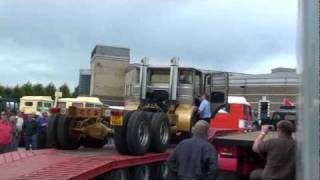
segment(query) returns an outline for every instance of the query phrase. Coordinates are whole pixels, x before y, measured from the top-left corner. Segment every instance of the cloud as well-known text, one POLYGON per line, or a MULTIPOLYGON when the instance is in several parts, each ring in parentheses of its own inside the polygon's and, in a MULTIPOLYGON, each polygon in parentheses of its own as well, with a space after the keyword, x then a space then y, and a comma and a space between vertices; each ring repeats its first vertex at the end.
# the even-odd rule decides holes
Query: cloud
POLYGON ((36 0, 24 1, 13 0, 0 3, 0 63, 6 62, 4 66, 0 66, 0 76, 5 76, 12 72, 9 78, 0 80, 1 84, 10 84, 22 83, 32 79, 42 82, 52 82, 59 84, 66 82, 74 86, 78 83, 79 68, 89 68, 91 50, 97 44, 102 44, 129 47, 131 51, 131 62, 138 62, 143 56, 148 56, 153 64, 168 64, 170 59, 174 56, 180 56, 180 64, 201 68, 252 73, 263 73, 270 72, 270 67, 283 66, 292 66, 295 62, 297 1, 293 0, 254 0, 176 1, 118 1, 98 0, 40 1, 36 0))

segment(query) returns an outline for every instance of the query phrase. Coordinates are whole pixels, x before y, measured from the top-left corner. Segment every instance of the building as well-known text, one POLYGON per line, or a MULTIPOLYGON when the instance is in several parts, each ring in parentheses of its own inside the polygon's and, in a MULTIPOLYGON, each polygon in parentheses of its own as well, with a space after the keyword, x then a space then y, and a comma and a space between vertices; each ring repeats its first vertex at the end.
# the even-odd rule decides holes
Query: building
POLYGON ((270 74, 237 74, 230 76, 229 81, 229 95, 240 96, 244 96, 252 105, 256 111, 258 107, 259 100, 262 100, 264 96, 270 101, 270 108, 271 112, 278 110, 279 106, 283 104, 283 99, 286 98, 293 102, 297 102, 298 89, 299 85, 299 75, 297 74, 295 69, 283 68, 274 68, 270 74))
POLYGON ((124 89, 126 69, 127 69, 129 64, 130 58, 130 49, 128 48, 117 47, 97 45, 93 50, 91 54, 91 76, 90 95, 93 96, 99 97, 103 103, 110 105, 124 105, 124 89))
POLYGON ((79 82, 79 87, 78 92, 79 96, 90 96, 90 90, 91 74, 91 70, 89 69, 80 69, 79 82))

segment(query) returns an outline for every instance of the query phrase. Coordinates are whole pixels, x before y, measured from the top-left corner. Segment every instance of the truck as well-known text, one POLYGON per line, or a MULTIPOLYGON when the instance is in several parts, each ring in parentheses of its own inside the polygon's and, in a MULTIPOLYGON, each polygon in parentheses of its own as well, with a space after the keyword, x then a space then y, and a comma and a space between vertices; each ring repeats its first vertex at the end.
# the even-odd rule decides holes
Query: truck
MULTIPOLYGON (((218 165, 220 172, 220 178, 225 179, 232 180, 247 179, 252 171, 264 167, 266 160, 252 150, 252 147, 255 139, 259 134, 261 132, 256 131, 252 125, 252 116, 251 107, 249 103, 244 100, 246 99, 239 97, 229 98, 228 110, 223 109, 211 121, 210 127, 215 130, 215 136, 210 138, 217 151, 218 157, 218 165), (225 131, 228 130, 230 131, 219 136, 216 135, 220 131, 225 131)), ((271 118, 265 118, 266 120, 262 121, 262 125, 269 125, 272 127, 272 131, 266 136, 264 140, 277 137, 276 128, 276 124, 281 120, 288 120, 296 124, 296 119, 297 121, 295 106, 280 106, 280 108, 272 114, 271 118)))
POLYGON ((8 111, 8 110, 13 112, 17 111, 19 107, 19 103, 18 99, 14 98, 10 98, 2 97, 0 95, 0 112, 4 111, 8 111))
POLYGON ((24 96, 20 98, 19 111, 24 113, 27 114, 34 114, 41 115, 42 112, 49 112, 49 110, 52 106, 54 102, 51 96, 24 96))
MULTIPOLYGON (((134 70, 139 76, 139 80, 134 79, 131 83, 125 85, 131 87, 127 95, 124 110, 115 110, 111 112, 111 118, 110 123, 114 130, 114 134, 115 146, 118 151, 123 154, 138 155, 143 155, 148 151, 160 153, 165 152, 171 141, 177 142, 191 136, 191 128, 197 120, 197 108, 194 103, 198 96, 204 93, 210 94, 211 97, 210 102, 213 108, 218 107, 218 103, 223 104, 225 100, 225 93, 221 91, 214 91, 212 86, 218 76, 220 80, 227 79, 228 74, 224 73, 215 73, 211 72, 207 73, 201 71, 194 68, 184 67, 179 67, 178 63, 179 59, 175 57, 170 60, 170 67, 149 66, 148 62, 148 58, 143 58, 140 67, 134 70)), ((222 81, 222 87, 226 81, 222 81)))

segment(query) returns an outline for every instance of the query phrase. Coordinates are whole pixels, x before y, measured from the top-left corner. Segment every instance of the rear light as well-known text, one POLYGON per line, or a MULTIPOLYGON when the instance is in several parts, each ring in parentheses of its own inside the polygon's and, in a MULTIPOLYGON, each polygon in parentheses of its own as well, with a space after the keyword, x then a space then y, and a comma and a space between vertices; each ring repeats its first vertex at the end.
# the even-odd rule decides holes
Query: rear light
POLYGON ((60 111, 60 109, 58 108, 53 107, 51 108, 50 108, 49 112, 52 113, 59 113, 60 111))
POLYGON ((217 150, 220 157, 225 158, 232 158, 237 156, 237 148, 235 147, 229 147, 223 146, 225 147, 218 147, 217 150))
POLYGON ((123 111, 121 110, 112 110, 111 112, 111 116, 122 116, 123 115, 123 111))

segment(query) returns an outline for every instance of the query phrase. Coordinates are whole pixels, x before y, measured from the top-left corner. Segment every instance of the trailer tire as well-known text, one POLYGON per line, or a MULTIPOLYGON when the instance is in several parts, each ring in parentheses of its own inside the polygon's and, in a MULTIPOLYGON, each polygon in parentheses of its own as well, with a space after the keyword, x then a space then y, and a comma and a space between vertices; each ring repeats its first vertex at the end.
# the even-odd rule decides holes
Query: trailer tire
POLYGON ((48 145, 49 147, 58 148, 60 147, 58 140, 57 132, 58 126, 58 122, 60 115, 58 114, 53 114, 48 118, 47 129, 47 139, 48 145))
POLYGON ((127 111, 129 112, 125 112, 124 117, 124 125, 122 126, 115 126, 114 128, 114 132, 113 137, 114 135, 114 141, 116 149, 120 154, 125 154, 125 155, 129 153, 128 148, 127 142, 126 139, 126 129, 128 121, 129 120, 131 115, 132 115, 133 111, 127 111))
POLYGON ((83 147, 92 148, 103 148, 106 143, 106 141, 104 138, 103 140, 94 138, 88 136, 82 139, 81 140, 81 145, 85 146, 83 147))
POLYGON ((69 150, 78 149, 80 145, 80 141, 78 137, 73 136, 71 133, 71 129, 73 125, 74 122, 71 117, 67 117, 66 115, 60 115, 60 117, 58 123, 58 131, 57 129, 58 137, 58 141, 60 145, 60 148, 63 149, 69 150))
POLYGON ((150 146, 151 139, 150 128, 150 121, 148 121, 148 113, 141 111, 135 111, 130 117, 130 118, 127 125, 126 132, 127 132, 126 137, 128 148, 130 155, 135 155, 139 156, 140 155, 144 155, 148 150, 150 146))
POLYGON ((169 170, 168 165, 165 160, 164 162, 160 162, 158 163, 152 164, 151 171, 152 172, 151 175, 152 178, 150 179, 154 180, 152 179, 159 180, 168 180, 169 178, 169 170))
POLYGON ((128 169, 118 169, 114 170, 109 173, 107 173, 97 178, 94 179, 101 180, 128 180, 129 178, 129 174, 128 169))
POLYGON ((165 152, 169 144, 170 140, 170 127, 168 115, 162 112, 157 112, 156 114, 155 112, 152 118, 150 127, 151 129, 151 141, 150 150, 154 152, 160 153, 165 152))
POLYGON ((141 166, 137 166, 132 169, 132 179, 135 180, 154 180, 151 177, 151 169, 149 165, 139 165, 141 166))

